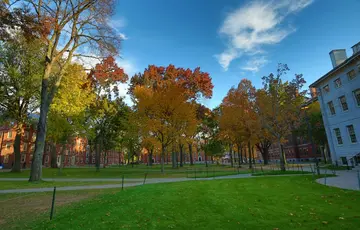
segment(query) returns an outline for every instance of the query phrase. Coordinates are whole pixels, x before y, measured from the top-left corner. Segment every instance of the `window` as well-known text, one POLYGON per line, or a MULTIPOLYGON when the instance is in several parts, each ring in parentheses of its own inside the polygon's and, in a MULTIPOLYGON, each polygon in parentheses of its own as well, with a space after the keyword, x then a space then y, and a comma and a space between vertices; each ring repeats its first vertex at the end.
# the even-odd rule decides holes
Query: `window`
POLYGON ((334 130, 338 145, 342 145, 343 143, 340 130, 339 128, 335 128, 334 130))
POLYGON ((24 163, 26 159, 26 154, 22 154, 21 157, 21 163, 24 163))
POLYGON ((25 131, 24 136, 27 141, 29 137, 29 132, 27 131, 25 131))
POLYGON ((9 131, 7 136, 8 138, 12 138, 12 131, 9 131))
POLYGON ((348 105, 346 101, 346 97, 345 96, 341 96, 340 98, 339 96, 339 100, 342 107, 343 111, 347 111, 348 109, 348 105))
POLYGON ((49 161, 49 156, 47 156, 49 155, 45 156, 45 163, 47 164, 49 161))
POLYGON ((4 163, 8 163, 9 157, 9 155, 5 155, 4 158, 4 163))
POLYGON ((27 151, 28 149, 28 143, 24 143, 23 146, 23 151, 27 151))
POLYGON ((356 101, 357 106, 360 106, 360 89, 356 89, 358 90, 353 91, 354 96, 356 101))
POLYGON ((326 85, 323 87, 323 91, 326 93, 328 93, 330 91, 329 86, 330 85, 326 85))
POLYGON ((335 87, 336 88, 338 88, 342 86, 341 80, 342 79, 338 78, 334 81, 335 87))
POLYGON ((347 128, 350 138, 351 143, 356 143, 357 141, 356 135, 355 133, 354 126, 352 125, 348 125, 347 128))
POLYGON ((355 70, 352 70, 348 72, 347 75, 349 80, 353 80, 356 76, 356 74, 355 70))
POLYGON ((6 149, 8 149, 8 151, 11 147, 11 143, 7 143, 6 145, 6 149))
POLYGON ((331 115, 335 115, 336 114, 333 102, 331 101, 329 102, 328 103, 329 110, 331 115))

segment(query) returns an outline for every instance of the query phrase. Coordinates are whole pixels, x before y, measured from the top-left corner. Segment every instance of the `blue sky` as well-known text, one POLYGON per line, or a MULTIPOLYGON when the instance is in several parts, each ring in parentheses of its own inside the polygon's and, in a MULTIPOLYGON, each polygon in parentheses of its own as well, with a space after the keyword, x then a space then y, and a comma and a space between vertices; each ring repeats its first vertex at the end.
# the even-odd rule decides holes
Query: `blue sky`
POLYGON ((278 62, 287 63, 291 69, 286 78, 292 78, 295 73, 303 73, 308 85, 327 72, 332 68, 329 53, 333 49, 346 48, 349 57, 352 53, 350 47, 360 41, 360 30, 357 10, 360 6, 360 0, 276 0, 272 1, 212 0, 121 0, 117 2, 116 10, 111 22, 124 37, 121 52, 122 59, 118 62, 129 75, 142 71, 150 64, 166 66, 171 63, 178 67, 191 68, 199 67, 210 74, 213 80, 214 88, 212 99, 201 102, 212 108, 220 104, 230 87, 238 84, 242 78, 250 79, 257 88, 261 87, 261 77, 275 71, 278 62))

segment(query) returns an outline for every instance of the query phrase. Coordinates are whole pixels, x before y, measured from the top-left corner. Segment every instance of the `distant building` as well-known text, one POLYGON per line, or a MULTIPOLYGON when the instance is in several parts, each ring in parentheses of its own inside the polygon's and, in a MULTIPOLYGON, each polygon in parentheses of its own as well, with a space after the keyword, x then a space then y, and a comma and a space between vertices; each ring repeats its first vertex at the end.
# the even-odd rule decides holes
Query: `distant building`
POLYGON ((352 47, 353 53, 348 59, 345 49, 334 50, 330 52, 330 57, 334 68, 313 83, 308 87, 316 89, 316 94, 312 95, 318 98, 320 105, 327 137, 329 144, 330 151, 333 164, 350 164, 355 165, 359 164, 360 148, 359 140, 360 136, 360 42, 352 47))
MULTIPOLYGON (((75 137, 73 140, 66 144, 64 155, 64 167, 73 167, 89 165, 95 165, 95 154, 91 153, 86 138, 75 137)), ((0 163, 5 168, 12 168, 14 160, 14 150, 13 146, 16 134, 16 132, 14 128, 10 126, 2 126, 0 129, 0 163)), ((21 168, 29 168, 31 165, 35 144, 36 136, 35 130, 30 127, 25 127, 22 132, 20 144, 21 158, 21 168)), ((60 165, 62 145, 58 144, 54 148, 52 143, 46 141, 42 162, 44 167, 51 167, 51 157, 52 151, 55 151, 56 157, 56 165, 60 165)), ((100 165, 109 165, 118 164, 124 162, 124 158, 123 153, 115 151, 107 151, 106 153, 102 153, 100 159, 100 165)))

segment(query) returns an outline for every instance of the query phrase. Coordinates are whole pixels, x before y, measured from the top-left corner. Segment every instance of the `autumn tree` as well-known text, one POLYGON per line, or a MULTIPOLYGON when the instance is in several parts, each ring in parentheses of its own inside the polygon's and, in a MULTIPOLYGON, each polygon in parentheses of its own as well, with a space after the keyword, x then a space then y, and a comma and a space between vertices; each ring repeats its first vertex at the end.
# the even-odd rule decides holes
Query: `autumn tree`
MULTIPOLYGON (((173 122, 171 127, 181 124, 179 130, 180 132, 176 132, 178 140, 184 136, 190 137, 190 135, 186 128, 187 127, 191 130, 194 125, 189 124, 196 121, 196 117, 191 117, 192 111, 195 106, 194 102, 201 97, 210 98, 212 95, 213 86, 209 74, 200 70, 200 68, 195 68, 194 70, 181 68, 176 68, 173 64, 165 67, 150 65, 143 73, 139 73, 132 77, 130 84, 129 92, 136 107, 144 106, 145 102, 150 104, 151 97, 147 100, 142 99, 143 101, 142 106, 139 100, 139 96, 144 98, 144 95, 150 95, 160 99, 165 100, 167 104, 172 103, 161 97, 161 94, 171 95, 173 99, 179 105, 189 108, 189 112, 190 116, 185 118, 183 122, 188 122, 183 124, 179 119, 173 122), (169 89, 174 89, 173 94, 169 92, 169 89), (175 94, 183 94, 180 96, 175 94), (141 93, 138 91, 144 91, 141 93)), ((165 153, 166 148, 174 141, 172 136, 161 138, 160 143, 162 143, 162 158, 165 153)), ((159 106, 160 111, 164 112, 163 105, 158 105, 152 104, 151 106, 155 107, 159 106)), ((147 118, 151 118, 152 115, 143 111, 142 114, 146 114, 147 118)), ((166 119, 161 117, 162 115, 157 114, 159 119, 166 119)), ((182 116, 183 112, 175 110, 182 116)), ((169 106, 167 109, 173 108, 173 105, 169 106)), ((152 131, 150 135, 155 135, 152 131)), ((159 101, 152 103, 160 103, 159 101)), ((161 126, 166 129, 168 127, 161 126)), ((140 111, 140 108, 136 108, 140 111)))
POLYGON ((197 116, 199 120, 199 124, 197 128, 197 133, 198 141, 200 145, 202 150, 204 151, 205 161, 205 166, 208 167, 208 161, 207 156, 211 156, 212 159, 213 157, 212 153, 211 151, 207 151, 205 150, 209 150, 208 145, 216 139, 218 134, 219 126, 217 116, 218 115, 216 112, 217 108, 213 111, 209 109, 204 106, 200 106, 197 111, 197 116))
POLYGON ((254 111, 254 103, 255 89, 249 80, 243 78, 236 88, 235 87, 231 88, 221 104, 220 131, 220 135, 229 142, 230 157, 232 157, 233 144, 237 145, 239 166, 242 160, 242 150, 247 144, 249 151, 249 167, 252 168, 252 162, 253 154, 251 150, 251 146, 255 144, 256 137, 255 134, 257 129, 256 124, 256 117, 254 111))
POLYGON ((255 145, 256 147, 260 152, 264 161, 264 165, 268 164, 269 158, 269 150, 271 146, 276 140, 273 135, 269 132, 267 121, 263 119, 261 111, 266 111, 270 105, 268 102, 268 96, 269 96, 264 89, 260 89, 256 91, 256 93, 255 112, 257 117, 257 125, 258 129, 256 133, 257 141, 255 145))
POLYGON ((71 1, 43 0, 26 0, 20 1, 24 7, 28 7, 34 16, 34 20, 41 27, 40 37, 44 43, 45 55, 39 59, 44 61, 43 67, 40 102, 40 114, 36 137, 35 150, 32 163, 30 177, 29 181, 41 181, 42 159, 46 134, 46 124, 48 112, 56 92, 61 82, 65 71, 75 56, 108 56, 112 54, 117 54, 120 42, 120 36, 118 36, 112 27, 108 25, 108 18, 112 14, 114 7, 114 0, 81 0, 71 1), (84 53, 85 48, 91 48, 91 53, 84 53))
POLYGON ((62 146, 61 155, 61 159, 59 167, 60 169, 60 173, 63 167, 64 155, 66 144, 77 136, 83 136, 86 130, 85 123, 85 113, 95 99, 95 95, 89 83, 86 72, 84 70, 83 66, 76 64, 71 64, 64 73, 63 79, 55 96, 53 102, 50 107, 48 122, 48 138, 52 143, 51 160, 53 168, 56 161, 56 145, 59 144, 62 146))
POLYGON ((0 112, 2 115, 4 120, 15 123, 16 135, 15 137, 14 148, 15 161, 12 170, 14 172, 20 172, 21 168, 21 156, 20 143, 23 129, 29 124, 29 114, 33 113, 39 107, 38 98, 39 100, 41 81, 41 76, 43 69, 42 63, 38 61, 42 58, 43 52, 42 45, 39 40, 26 40, 21 32, 13 34, 13 39, 2 42, 0 42, 0 112))
POLYGON ((259 117, 266 126, 267 129, 274 138, 278 144, 280 152, 280 162, 281 170, 285 172, 286 157, 283 149, 283 145, 286 141, 286 137, 291 133, 293 129, 299 125, 300 118, 299 116, 304 99, 304 95, 307 91, 301 90, 305 82, 301 74, 296 74, 294 79, 290 82, 283 82, 282 77, 290 70, 286 64, 279 64, 278 66, 276 75, 272 74, 263 77, 263 83, 266 96, 266 100, 261 101, 266 105, 262 105, 258 111, 259 117))
POLYGON ((141 86, 137 86, 134 91, 137 103, 136 106, 143 133, 147 133, 161 144, 161 172, 164 172, 164 159, 167 149, 181 134, 185 132, 187 124, 191 122, 195 119, 195 107, 192 103, 188 102, 184 93, 184 89, 174 84, 169 84, 167 87, 159 88, 155 91, 151 89, 141 86))

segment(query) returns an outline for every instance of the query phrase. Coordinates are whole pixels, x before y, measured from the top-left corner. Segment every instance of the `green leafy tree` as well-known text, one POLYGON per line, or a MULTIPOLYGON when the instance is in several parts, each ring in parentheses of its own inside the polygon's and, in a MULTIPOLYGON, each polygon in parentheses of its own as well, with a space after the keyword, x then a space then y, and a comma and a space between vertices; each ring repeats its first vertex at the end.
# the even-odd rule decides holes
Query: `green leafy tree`
POLYGON ((20 142, 23 129, 30 124, 29 114, 33 113, 39 106, 38 100, 40 94, 41 76, 43 69, 42 63, 40 61, 44 51, 42 45, 39 40, 26 40, 21 33, 16 33, 14 39, 3 42, 0 42, 0 113, 4 121, 13 122, 15 123, 16 134, 15 138, 14 147, 15 160, 12 171, 16 172, 20 172, 21 168, 21 155, 20 142))

